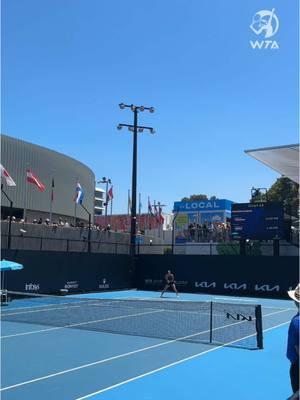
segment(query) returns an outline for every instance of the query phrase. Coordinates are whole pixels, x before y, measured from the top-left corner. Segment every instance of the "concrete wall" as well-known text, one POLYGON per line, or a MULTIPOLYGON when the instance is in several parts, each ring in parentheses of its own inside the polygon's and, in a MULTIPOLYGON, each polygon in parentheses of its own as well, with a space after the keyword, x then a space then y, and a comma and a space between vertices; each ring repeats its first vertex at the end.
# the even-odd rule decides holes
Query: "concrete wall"
MULTIPOLYGON (((12 223, 11 228, 11 249, 34 250, 39 250, 81 252, 86 252, 88 248, 88 228, 82 228, 62 227, 34 224, 12 223)), ((91 252, 121 254, 129 254, 130 234, 104 231, 91 230, 91 252)), ((8 222, 2 220, 1 225, 1 233, 2 237, 1 248, 7 248, 8 222)), ((140 248, 140 253, 163 254, 163 246, 155 246, 151 247, 147 246, 147 249, 140 248)), ((156 238, 152 238, 154 245, 162 243, 156 238)), ((149 243, 150 237, 143 236, 144 243, 149 243)))

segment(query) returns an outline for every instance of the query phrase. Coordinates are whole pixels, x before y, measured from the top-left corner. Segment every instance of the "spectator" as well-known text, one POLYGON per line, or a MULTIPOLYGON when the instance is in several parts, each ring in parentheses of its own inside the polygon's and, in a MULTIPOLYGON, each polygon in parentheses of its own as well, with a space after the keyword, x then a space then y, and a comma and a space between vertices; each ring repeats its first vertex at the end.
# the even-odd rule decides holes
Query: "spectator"
POLYGON ((298 310, 297 314, 293 317, 290 323, 288 333, 287 353, 287 357, 291 363, 290 368, 290 377, 293 394, 292 399, 300 397, 295 397, 299 389, 299 322, 300 324, 299 315, 300 289, 300 283, 294 290, 288 291, 289 297, 294 300, 298 310))
POLYGON ((40 217, 37 223, 40 224, 42 224, 42 218, 40 217))
POLYGON ((45 225, 49 225, 50 223, 50 222, 49 218, 46 218, 45 221, 45 225))
POLYGON ((203 238, 205 242, 207 241, 208 233, 207 221, 205 221, 203 225, 203 238))

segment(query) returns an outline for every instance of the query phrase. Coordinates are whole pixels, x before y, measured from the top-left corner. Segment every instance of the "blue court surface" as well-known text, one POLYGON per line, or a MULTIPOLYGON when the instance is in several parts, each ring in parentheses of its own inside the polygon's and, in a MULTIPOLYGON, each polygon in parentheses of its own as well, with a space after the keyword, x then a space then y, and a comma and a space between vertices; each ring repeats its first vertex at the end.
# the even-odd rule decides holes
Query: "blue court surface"
MULTIPOLYGON (((264 350, 251 350, 224 345, 220 346, 176 340, 169 340, 150 337, 104 332, 81 328, 82 324, 74 322, 72 318, 60 326, 51 323, 46 305, 38 309, 34 303, 24 299, 14 300, 1 309, 3 315, 38 315, 46 320, 41 324, 3 320, 1 327, 1 400, 8 400, 69 400, 90 399, 113 400, 147 400, 170 399, 174 400, 195 399, 237 399, 247 400, 286 399, 291 393, 289 379, 289 363, 285 356, 288 325, 290 320, 296 313, 296 309, 292 301, 242 298, 193 294, 181 294, 178 300, 173 293, 165 293, 165 301, 173 300, 179 303, 198 301, 211 301, 262 305, 264 340, 264 350)), ((159 301, 159 293, 130 290, 73 296, 74 300, 84 299, 133 299, 159 301)), ((149 330, 160 327, 147 326, 147 316, 134 314, 133 318, 140 318, 140 324, 149 330)), ((108 315, 104 321, 123 318, 127 320, 128 316, 112 316, 108 315)), ((80 311, 75 301, 73 315, 80 311)), ((57 314, 63 311, 60 304, 57 308, 57 314)))

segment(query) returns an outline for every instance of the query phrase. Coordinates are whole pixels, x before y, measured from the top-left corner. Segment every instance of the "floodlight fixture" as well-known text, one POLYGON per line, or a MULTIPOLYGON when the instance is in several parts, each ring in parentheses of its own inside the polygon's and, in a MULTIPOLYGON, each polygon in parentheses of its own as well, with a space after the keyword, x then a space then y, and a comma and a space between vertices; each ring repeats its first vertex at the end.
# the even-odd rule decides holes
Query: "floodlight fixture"
POLYGON ((119 105, 120 109, 124 109, 125 108, 125 104, 124 103, 120 103, 119 105))

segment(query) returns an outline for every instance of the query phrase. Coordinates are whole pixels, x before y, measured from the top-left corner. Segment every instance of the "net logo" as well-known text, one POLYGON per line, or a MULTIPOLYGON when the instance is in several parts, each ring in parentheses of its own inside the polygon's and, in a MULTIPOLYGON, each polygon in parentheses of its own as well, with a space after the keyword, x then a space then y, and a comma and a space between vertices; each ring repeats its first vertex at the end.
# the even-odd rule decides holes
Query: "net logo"
POLYGON ((107 282, 106 278, 103 278, 102 281, 103 282, 99 284, 98 288, 101 289, 106 289, 110 288, 110 286, 107 282))
POLYGON ((252 316, 248 316, 248 317, 242 314, 240 314, 238 313, 234 315, 229 313, 228 311, 226 314, 227 319, 231 319, 239 321, 252 321, 252 316))
POLYGON ((244 283, 240 285, 236 283, 224 283, 224 289, 239 290, 245 290, 247 289, 247 285, 248 284, 244 283))
POLYGON ((40 284, 36 283, 26 283, 25 286, 25 291, 39 291, 40 289, 40 284))
POLYGON ((77 289, 79 286, 78 281, 67 281, 64 286, 65 289, 77 289))
POLYGON ((209 287, 215 288, 216 286, 216 282, 209 282, 211 283, 204 281, 202 282, 195 282, 195 287, 198 288, 211 288, 209 287))
POLYGON ((280 290, 280 286, 278 285, 271 287, 269 286, 271 285, 266 284, 260 285, 256 284, 255 287, 255 291, 262 291, 267 292, 278 291, 280 290))
MULTIPOLYGON (((252 21, 250 25, 250 29, 258 36, 262 36, 264 39, 268 39, 274 36, 278 32, 279 26, 279 19, 275 13, 275 9, 270 10, 263 10, 259 11, 253 16, 252 21)), ((279 49, 279 46, 276 40, 265 40, 257 41, 259 40, 253 41, 251 39, 250 44, 253 49, 279 49)))

